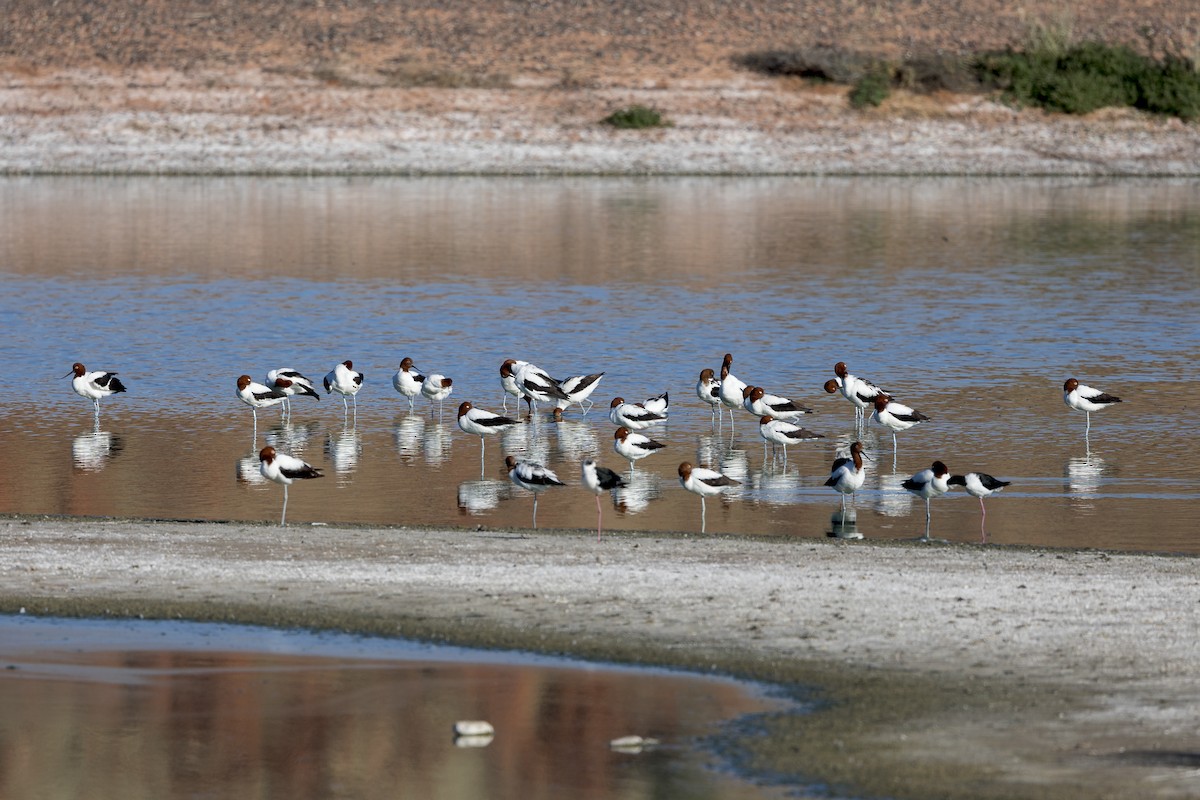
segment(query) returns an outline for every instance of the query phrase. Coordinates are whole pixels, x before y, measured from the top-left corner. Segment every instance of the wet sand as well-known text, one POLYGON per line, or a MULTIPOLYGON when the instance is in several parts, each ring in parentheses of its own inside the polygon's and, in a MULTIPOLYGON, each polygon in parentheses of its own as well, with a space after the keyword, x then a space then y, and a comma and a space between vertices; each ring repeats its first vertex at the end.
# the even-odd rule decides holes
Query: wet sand
POLYGON ((618 533, 596 542, 594 533, 269 526, 11 518, 0 521, 0 611, 49 615, 178 618, 328 629, 636 663, 663 664, 815 686, 828 702, 814 716, 778 718, 772 736, 755 744, 755 768, 824 782, 860 795, 911 797, 1183 797, 1200 795, 1200 781, 1193 768, 1200 757, 1200 689, 1192 615, 1200 600, 1195 558, 983 547, 618 533))

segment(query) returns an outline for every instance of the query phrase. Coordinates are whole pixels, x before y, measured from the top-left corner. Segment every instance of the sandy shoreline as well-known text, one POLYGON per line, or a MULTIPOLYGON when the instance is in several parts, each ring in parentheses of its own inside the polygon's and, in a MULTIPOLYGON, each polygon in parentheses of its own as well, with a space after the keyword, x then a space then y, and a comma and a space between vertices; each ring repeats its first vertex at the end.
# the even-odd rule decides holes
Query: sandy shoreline
POLYGON ((865 794, 901 797, 1062 797, 1199 796, 1200 782, 1184 755, 1200 751, 1194 721, 1200 709, 1193 613, 1200 601, 1195 559, 1087 552, 618 534, 598 543, 584 531, 542 532, 350 528, 53 520, 0 520, 0 611, 77 616, 174 617, 330 629, 732 672, 747 677, 820 685, 835 702, 811 719, 784 721, 759 755, 764 767, 806 774, 865 794))
POLYGON ((1013 109, 981 96, 920 96, 900 94, 878 111, 858 112, 848 107, 845 87, 812 87, 752 77, 665 87, 446 89, 323 85, 313 80, 247 71, 208 77, 159 70, 132 76, 85 72, 7 75, 0 84, 0 174, 379 175, 765 175, 1200 176, 1200 126, 1128 111, 1105 110, 1081 119, 1013 109), (608 112, 634 104, 659 108, 673 124, 668 128, 621 132, 599 122, 608 112))

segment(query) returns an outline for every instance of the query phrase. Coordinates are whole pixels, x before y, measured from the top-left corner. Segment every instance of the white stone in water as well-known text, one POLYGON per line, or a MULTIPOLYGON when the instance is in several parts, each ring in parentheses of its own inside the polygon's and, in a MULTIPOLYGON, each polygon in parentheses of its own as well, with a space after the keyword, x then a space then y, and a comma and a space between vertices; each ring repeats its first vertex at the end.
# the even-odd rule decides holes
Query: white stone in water
POLYGON ((479 720, 465 720, 454 723, 454 732, 455 736, 485 736, 490 737, 494 735, 494 728, 490 722, 479 720))
POLYGON ((659 744, 659 740, 652 738, 635 735, 629 735, 613 739, 610 743, 610 748, 623 752, 632 753, 639 753, 648 748, 655 746, 659 744))

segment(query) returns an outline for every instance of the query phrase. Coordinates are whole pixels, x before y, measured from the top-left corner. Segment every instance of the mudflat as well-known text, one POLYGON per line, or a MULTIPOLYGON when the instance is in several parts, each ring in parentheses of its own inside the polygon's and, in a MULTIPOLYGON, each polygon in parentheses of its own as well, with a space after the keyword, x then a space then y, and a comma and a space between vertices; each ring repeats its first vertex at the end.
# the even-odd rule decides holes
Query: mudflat
POLYGON ((1200 696, 1193 617, 1200 600, 1195 558, 911 543, 787 541, 674 534, 606 534, 602 541, 584 531, 447 530, 8 518, 0 522, 0 610, 11 613, 219 620, 409 637, 489 648, 515 648, 632 663, 663 664, 815 687, 821 706, 815 714, 775 720, 770 736, 753 742, 757 768, 821 781, 858 795, 905 797, 1190 797, 1200 792, 1194 767, 1200 759, 1200 696))

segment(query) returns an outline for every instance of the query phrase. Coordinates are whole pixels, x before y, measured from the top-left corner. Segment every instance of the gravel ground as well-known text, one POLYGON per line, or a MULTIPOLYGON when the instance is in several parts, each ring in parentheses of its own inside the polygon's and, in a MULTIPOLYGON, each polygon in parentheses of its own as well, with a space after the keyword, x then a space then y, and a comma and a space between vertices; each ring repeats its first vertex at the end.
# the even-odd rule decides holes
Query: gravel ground
POLYGON ((0 523, 0 610, 45 614, 175 617, 325 628, 733 672, 739 675, 819 686, 832 703, 816 715, 778 721, 771 739, 756 745, 762 768, 804 773, 865 794, 899 797, 1200 797, 1200 779, 1193 768, 1199 758, 1200 672, 1193 618, 1200 599, 1195 558, 908 544, 766 541, 747 538, 618 534, 598 542, 586 533, 301 527, 9 519, 0 523))

